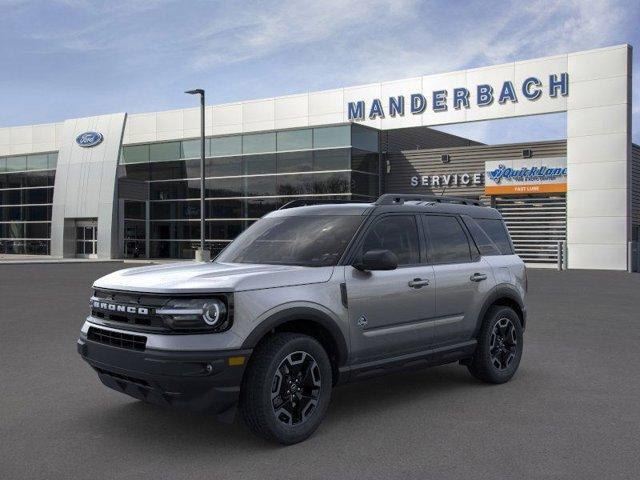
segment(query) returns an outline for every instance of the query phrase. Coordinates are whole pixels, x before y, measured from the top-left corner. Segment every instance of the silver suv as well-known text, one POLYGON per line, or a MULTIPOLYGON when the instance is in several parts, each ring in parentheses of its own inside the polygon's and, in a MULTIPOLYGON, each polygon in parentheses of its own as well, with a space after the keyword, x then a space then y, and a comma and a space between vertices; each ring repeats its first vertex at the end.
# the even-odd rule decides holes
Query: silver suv
POLYGON ((515 252, 499 212, 472 201, 447 197, 384 195, 374 202, 298 206, 295 202, 269 214, 248 228, 211 263, 179 263, 122 270, 96 280, 87 318, 78 341, 78 350, 106 386, 148 402, 216 412, 221 420, 232 421, 237 405, 250 428, 261 437, 288 445, 308 438, 323 420, 335 385, 403 368, 461 362, 477 379, 492 383, 506 383, 517 370, 522 354, 525 320, 526 269, 515 252))

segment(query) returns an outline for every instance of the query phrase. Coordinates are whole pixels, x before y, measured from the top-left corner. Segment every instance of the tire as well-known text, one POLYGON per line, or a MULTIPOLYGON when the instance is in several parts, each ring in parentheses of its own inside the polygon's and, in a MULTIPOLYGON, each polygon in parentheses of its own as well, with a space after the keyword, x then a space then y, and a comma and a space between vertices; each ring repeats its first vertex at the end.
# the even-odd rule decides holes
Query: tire
POLYGON ((523 331, 519 317, 511 308, 503 306, 495 306, 490 308, 486 315, 477 339, 478 344, 475 352, 468 365, 469 372, 476 378, 485 382, 499 384, 509 381, 517 371, 521 359, 523 348, 523 331))
POLYGON ((332 369, 327 353, 318 341, 311 337, 301 334, 284 332, 275 334, 259 344, 252 355, 243 380, 240 397, 240 411, 248 427, 257 435, 267 440, 286 445, 290 445, 303 441, 313 434, 323 419, 329 404, 332 390, 332 369))

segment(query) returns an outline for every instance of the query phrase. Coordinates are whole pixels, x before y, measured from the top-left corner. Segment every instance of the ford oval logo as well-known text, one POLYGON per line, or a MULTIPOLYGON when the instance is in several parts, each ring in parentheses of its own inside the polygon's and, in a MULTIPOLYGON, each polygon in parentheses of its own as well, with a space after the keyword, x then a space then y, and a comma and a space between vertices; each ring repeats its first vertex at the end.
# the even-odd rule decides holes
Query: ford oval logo
POLYGON ((103 134, 96 132, 86 132, 77 136, 76 143, 81 147, 92 147, 97 145, 101 143, 103 139, 103 134))

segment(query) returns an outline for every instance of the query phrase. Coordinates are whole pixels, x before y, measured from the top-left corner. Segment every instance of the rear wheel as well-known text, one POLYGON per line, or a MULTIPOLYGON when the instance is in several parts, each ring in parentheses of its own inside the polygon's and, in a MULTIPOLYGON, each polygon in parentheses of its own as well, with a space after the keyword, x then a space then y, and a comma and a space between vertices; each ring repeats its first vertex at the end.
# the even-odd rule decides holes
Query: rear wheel
POLYGON ((497 384, 506 382, 511 379, 517 370, 521 359, 523 348, 523 333, 519 317, 511 308, 503 306, 494 306, 487 312, 479 335, 477 348, 468 366, 470 373, 475 377, 483 381, 497 384))
POLYGON ((330 400, 332 385, 332 372, 329 359, 321 344, 311 337, 295 333, 278 333, 267 339, 257 347, 252 356, 243 383, 241 393, 240 408, 246 423, 253 432, 265 439, 283 444, 292 444, 305 440, 317 429, 325 414, 330 400))

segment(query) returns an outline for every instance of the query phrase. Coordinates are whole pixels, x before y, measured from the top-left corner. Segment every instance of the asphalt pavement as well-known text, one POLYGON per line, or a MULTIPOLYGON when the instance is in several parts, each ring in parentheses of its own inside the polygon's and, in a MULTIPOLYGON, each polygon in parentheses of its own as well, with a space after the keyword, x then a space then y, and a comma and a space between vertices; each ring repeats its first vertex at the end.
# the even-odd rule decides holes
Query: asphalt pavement
POLYGON ((87 310, 92 280, 125 265, 115 263, 0 265, 0 479, 301 479, 493 479, 636 479, 640 477, 640 275, 617 272, 529 270, 529 318, 521 369, 511 382, 497 387, 477 382, 458 364, 382 377, 336 388, 325 422, 309 441, 289 447, 274 446, 253 436, 239 420, 233 425, 217 424, 211 417, 151 406, 105 388, 76 352, 75 340, 87 310))

